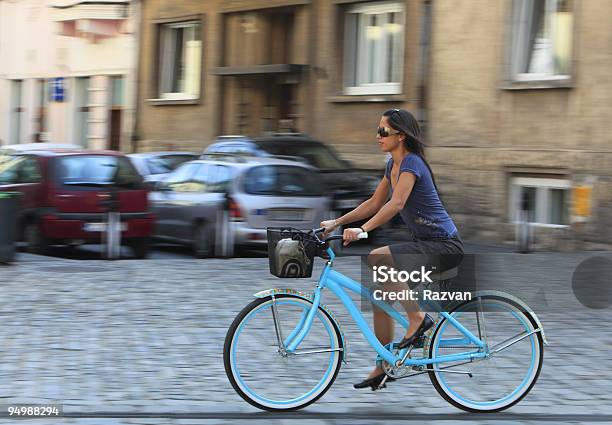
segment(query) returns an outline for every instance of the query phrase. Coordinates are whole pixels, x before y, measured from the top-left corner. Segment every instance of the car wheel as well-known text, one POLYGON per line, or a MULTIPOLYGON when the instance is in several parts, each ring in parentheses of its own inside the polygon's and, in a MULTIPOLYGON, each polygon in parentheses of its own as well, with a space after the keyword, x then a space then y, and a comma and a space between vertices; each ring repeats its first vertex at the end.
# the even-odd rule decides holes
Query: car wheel
POLYGON ((198 223, 194 228, 193 233, 193 253, 195 257, 200 258, 208 258, 214 254, 214 240, 213 235, 206 224, 202 223, 198 223))
POLYGON ((139 238, 130 240, 128 243, 134 257, 138 259, 143 259, 147 258, 150 251, 151 243, 150 239, 145 237, 146 238, 139 238))
POLYGON ((26 225, 24 232, 24 239, 27 245, 26 251, 33 254, 46 255, 49 251, 49 243, 48 239, 41 234, 39 226, 36 222, 31 222, 26 225))

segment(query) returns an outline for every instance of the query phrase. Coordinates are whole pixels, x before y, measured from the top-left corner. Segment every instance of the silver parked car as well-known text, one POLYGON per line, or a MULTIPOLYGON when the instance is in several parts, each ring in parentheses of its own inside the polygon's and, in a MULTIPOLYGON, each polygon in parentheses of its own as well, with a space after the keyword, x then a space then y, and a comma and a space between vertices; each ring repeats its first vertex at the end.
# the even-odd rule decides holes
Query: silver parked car
POLYGON ((191 152, 173 151, 166 151, 162 152, 152 152, 129 154, 129 158, 137 170, 143 177, 144 181, 152 186, 157 182, 162 180, 170 173, 185 162, 197 159, 199 155, 191 152))
POLYGON ((243 157, 230 160, 198 160, 185 163, 156 185, 156 189, 149 194, 151 207, 157 218, 154 233, 155 238, 193 246, 195 256, 202 257, 213 255, 219 243, 221 229, 230 228, 234 246, 265 245, 267 241, 267 226, 288 226, 303 229, 318 227, 330 205, 330 199, 326 196, 318 174, 313 168, 305 164, 274 158, 253 158, 243 157))

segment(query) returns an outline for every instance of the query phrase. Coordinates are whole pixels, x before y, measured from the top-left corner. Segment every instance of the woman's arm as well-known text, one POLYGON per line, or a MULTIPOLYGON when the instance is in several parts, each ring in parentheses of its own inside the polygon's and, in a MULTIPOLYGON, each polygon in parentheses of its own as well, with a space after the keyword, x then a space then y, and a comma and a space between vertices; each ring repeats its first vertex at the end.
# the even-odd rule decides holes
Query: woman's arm
POLYGON ((389 201, 368 221, 362 226, 363 231, 369 232, 384 224, 393 218, 404 206, 410 195, 416 181, 416 176, 409 172, 403 172, 400 176, 399 180, 393 192, 393 195, 389 201))

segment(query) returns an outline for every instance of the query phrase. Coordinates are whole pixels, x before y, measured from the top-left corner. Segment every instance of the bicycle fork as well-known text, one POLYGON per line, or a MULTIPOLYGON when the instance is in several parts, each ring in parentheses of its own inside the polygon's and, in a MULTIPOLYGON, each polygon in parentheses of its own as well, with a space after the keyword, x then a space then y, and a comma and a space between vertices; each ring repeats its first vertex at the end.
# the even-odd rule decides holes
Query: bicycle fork
POLYGON ((273 292, 271 296, 272 298, 272 313, 274 324, 277 341, 278 347, 278 351, 281 356, 286 357, 287 355, 285 344, 283 337, 282 332, 279 315, 278 314, 278 310, 276 304, 276 298, 273 292))
POLYGON ((284 337, 281 324, 282 322, 276 303, 276 297, 272 293, 272 313, 277 341, 279 354, 284 357, 291 355, 300 355, 336 351, 343 351, 343 348, 319 349, 303 351, 298 351, 297 347, 309 333, 315 316, 320 304, 320 288, 318 288, 313 299, 311 308, 302 312, 300 319, 298 323, 287 337, 284 337))

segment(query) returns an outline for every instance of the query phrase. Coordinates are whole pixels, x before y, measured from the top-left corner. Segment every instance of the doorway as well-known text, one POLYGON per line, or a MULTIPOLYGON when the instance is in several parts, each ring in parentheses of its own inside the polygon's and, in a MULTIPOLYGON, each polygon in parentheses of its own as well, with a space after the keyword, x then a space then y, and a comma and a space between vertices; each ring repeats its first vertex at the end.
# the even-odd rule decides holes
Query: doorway
POLYGON ((124 104, 123 94, 124 77, 122 76, 114 76, 110 78, 110 97, 109 120, 108 145, 108 149, 119 151, 121 147, 123 104, 124 104))

